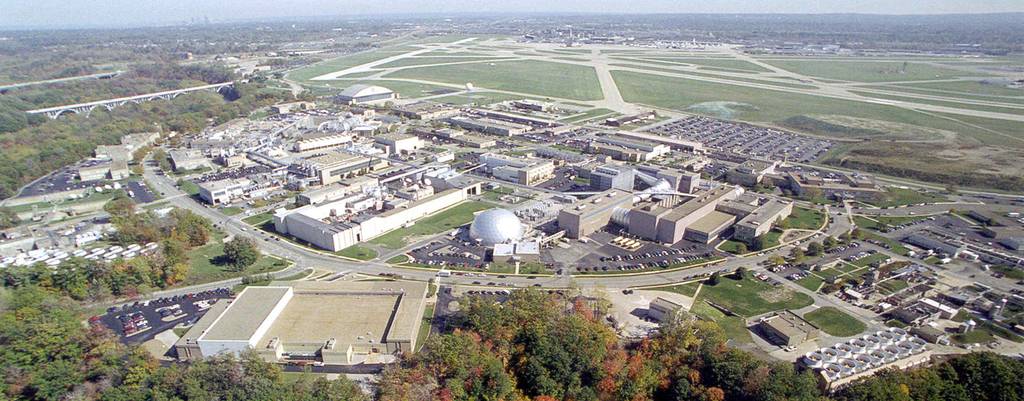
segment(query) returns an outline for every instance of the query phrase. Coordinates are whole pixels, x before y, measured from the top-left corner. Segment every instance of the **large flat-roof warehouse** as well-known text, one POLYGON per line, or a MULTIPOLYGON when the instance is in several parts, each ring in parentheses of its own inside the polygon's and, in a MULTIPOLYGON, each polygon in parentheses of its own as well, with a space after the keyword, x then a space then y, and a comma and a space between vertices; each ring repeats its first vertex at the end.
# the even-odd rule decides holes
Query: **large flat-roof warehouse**
POLYGON ((268 286, 252 286, 245 289, 230 303, 210 310, 175 346, 179 359, 188 360, 224 353, 237 353, 252 349, 269 362, 285 362, 293 358, 317 358, 326 364, 354 364, 373 354, 389 354, 414 350, 424 307, 426 284, 410 282, 340 282, 299 281, 295 282, 275 282, 268 286))

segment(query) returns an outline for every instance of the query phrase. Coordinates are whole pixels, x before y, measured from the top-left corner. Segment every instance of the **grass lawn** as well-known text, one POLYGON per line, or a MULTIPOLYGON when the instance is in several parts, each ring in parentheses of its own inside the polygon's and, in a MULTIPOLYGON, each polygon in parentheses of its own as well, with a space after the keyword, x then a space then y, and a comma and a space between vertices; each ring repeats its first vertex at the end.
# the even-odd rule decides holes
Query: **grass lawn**
POLYGON ((1004 274, 1006 278, 1013 280, 1024 280, 1024 270, 1016 268, 1001 265, 997 265, 990 268, 994 271, 999 272, 1004 274))
POLYGON ((861 91, 851 91, 851 93, 866 97, 880 99, 942 106, 970 110, 976 110, 1019 115, 1024 113, 1024 109, 1019 108, 982 105, 955 101, 955 99, 948 101, 901 96, 861 91))
POLYGON ((336 95, 341 90, 352 85, 358 84, 377 85, 390 89, 398 94, 403 98, 416 98, 453 92, 465 89, 463 88, 456 89, 444 86, 427 84, 416 82, 409 82, 397 80, 390 80, 382 79, 378 80, 354 79, 339 79, 328 81, 315 81, 314 94, 336 95))
POLYGON ((812 291, 817 291, 825 281, 819 276, 812 274, 810 274, 805 277, 795 281, 798 284, 812 291))
POLYGON ((421 325, 417 334, 417 351, 422 348, 429 336, 434 313, 435 306, 432 304, 428 304, 425 308, 422 318, 421 325))
POLYGON ((882 208, 923 203, 932 203, 949 201, 946 197, 936 194, 928 193, 924 193, 910 189, 892 188, 888 188, 881 199, 877 201, 869 203, 882 208))
POLYGON ((489 203, 474 201, 466 201, 455 206, 417 221, 413 226, 392 231, 373 239, 371 243, 394 249, 398 249, 408 244, 405 239, 409 237, 438 234, 464 225, 472 221, 475 212, 494 207, 489 203))
POLYGON ((485 105, 512 100, 519 100, 524 99, 524 96, 494 92, 482 91, 484 92, 475 92, 459 94, 435 98, 432 101, 440 103, 447 103, 455 105, 469 105, 473 104, 480 105, 485 105))
POLYGON ((879 287, 881 287, 883 293, 888 295, 897 292, 906 288, 910 285, 906 280, 893 279, 891 280, 887 280, 879 284, 879 287))
POLYGON ((401 254, 393 257, 387 260, 386 263, 391 264, 401 264, 409 262, 410 258, 406 255, 405 254, 401 254))
POLYGON ((345 55, 298 69, 288 73, 287 77, 292 80, 305 81, 318 76, 346 69, 393 56, 411 51, 413 49, 405 49, 396 48, 392 49, 381 49, 345 55))
POLYGON ((788 309, 796 309, 810 305, 814 302, 808 295, 788 290, 781 286, 774 287, 762 281, 752 278, 746 278, 742 280, 736 280, 728 276, 723 276, 717 285, 712 286, 705 283, 698 298, 703 299, 708 299, 742 316, 750 317, 773 311, 788 309))
POLYGON ((603 96, 595 70, 591 67, 560 63, 537 61, 513 61, 509 62, 481 63, 414 68, 397 71, 384 77, 415 79, 461 85, 469 83, 485 88, 580 100, 600 100, 603 96))
POLYGON ((867 329, 866 325, 848 314, 833 307, 823 307, 805 314, 803 317, 826 333, 834 336, 843 337, 853 336, 862 332, 867 329))
POLYGON ((480 54, 475 56, 422 56, 403 58, 374 67, 378 69, 387 68, 405 67, 452 63, 465 62, 488 62, 508 60, 507 58, 495 57, 480 54))
POLYGON ((891 258, 887 255, 882 253, 877 253, 858 259, 852 262, 853 265, 860 267, 865 267, 870 265, 873 263, 885 260, 891 258))
POLYGON ((244 210, 240 207, 230 206, 232 207, 224 207, 220 209, 220 212, 228 216, 233 216, 238 214, 242 212, 244 210))
POLYGON ((196 196, 199 194, 200 190, 198 185, 190 181, 184 180, 179 181, 179 189, 191 196, 196 196))
POLYGON ((888 245, 890 250, 895 253, 901 255, 906 255, 909 251, 909 249, 905 247, 898 241, 870 232, 864 232, 864 237, 867 239, 872 239, 888 245))
POLYGON ((905 63, 901 61, 872 61, 868 62, 856 61, 814 60, 792 60, 773 59, 761 61, 777 67, 803 75, 829 79, 862 82, 880 82, 926 80, 955 78, 963 76, 986 76, 991 74, 963 71, 918 63, 905 63))
POLYGON ((257 262, 241 271, 233 271, 230 266, 222 261, 224 253, 223 234, 215 234, 210 243, 193 249, 188 252, 191 268, 185 280, 183 285, 192 285, 205 283, 237 277, 271 272, 287 267, 288 261, 272 256, 263 255, 257 262))
POLYGON ((651 288, 651 290, 665 291, 677 293, 692 298, 696 293, 701 283, 700 281, 693 282, 665 287, 651 288))
POLYGON ((173 333, 179 337, 181 337, 185 335, 189 330, 189 328, 180 327, 176 327, 172 329, 173 333))
POLYGON ((758 65, 742 60, 727 58, 700 58, 656 57, 651 59, 665 62, 686 64, 715 67, 731 70, 741 70, 759 72, 769 72, 771 71, 758 65))
POLYGON ((311 382, 316 379, 322 377, 326 377, 327 373, 303 372, 285 372, 281 372, 283 382, 288 383, 295 383, 303 379, 307 379, 311 382))
POLYGON ((714 308, 702 301, 696 301, 689 312, 704 319, 714 321, 719 325, 728 339, 741 343, 751 343, 751 338, 750 332, 747 328, 744 318, 733 316, 727 316, 722 312, 714 308))
POLYGON ((273 216, 273 212, 266 212, 262 213, 243 218, 243 221, 248 224, 257 227, 271 220, 273 216))
POLYGON ((824 211, 799 207, 794 207, 791 214, 786 220, 789 229, 798 229, 815 230, 822 226, 825 219, 824 211))
POLYGON ((340 256, 366 261, 371 260, 377 257, 377 252, 372 249, 360 246, 361 245, 354 245, 334 253, 340 256))

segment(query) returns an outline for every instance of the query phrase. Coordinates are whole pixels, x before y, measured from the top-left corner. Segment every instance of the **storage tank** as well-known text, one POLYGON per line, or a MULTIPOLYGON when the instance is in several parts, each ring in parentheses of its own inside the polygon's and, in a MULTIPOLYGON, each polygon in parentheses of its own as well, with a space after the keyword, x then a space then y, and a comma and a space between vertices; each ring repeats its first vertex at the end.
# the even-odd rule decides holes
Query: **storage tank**
POLYGON ((825 348, 820 351, 824 356, 824 360, 827 362, 833 362, 837 361, 839 356, 839 352, 832 348, 825 348))
POLYGON ((848 343, 854 351, 858 353, 865 352, 868 344, 864 340, 854 338, 856 339, 851 339, 848 343))
POLYGON ((812 368, 819 368, 823 366, 824 360, 824 356, 821 352, 817 351, 812 351, 814 352, 809 352, 804 356, 802 360, 805 366, 812 368))
POLYGON ((839 352, 839 357, 850 357, 853 353, 853 349, 850 345, 843 343, 838 344, 833 347, 839 352))

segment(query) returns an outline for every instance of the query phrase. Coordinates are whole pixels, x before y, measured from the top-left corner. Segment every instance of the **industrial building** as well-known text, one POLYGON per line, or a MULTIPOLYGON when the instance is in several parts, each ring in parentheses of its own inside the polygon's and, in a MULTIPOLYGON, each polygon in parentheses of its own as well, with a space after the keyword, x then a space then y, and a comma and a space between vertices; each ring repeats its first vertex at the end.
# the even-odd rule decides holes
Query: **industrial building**
POLYGON ((700 242, 709 242, 721 234, 721 226, 731 223, 728 217, 734 217, 716 211, 717 205, 724 200, 733 199, 741 193, 741 189, 730 186, 721 186, 699 194, 694 198, 678 203, 674 196, 658 202, 646 202, 628 212, 628 226, 630 233, 666 244, 676 243, 685 237, 700 242))
POLYGON ((179 361, 189 361, 224 353, 237 353, 253 350, 268 362, 285 363, 296 360, 315 360, 330 365, 347 365, 361 363, 370 355, 414 352, 425 305, 426 283, 411 282, 295 281, 291 282, 274 282, 267 286, 251 286, 244 289, 235 299, 218 302, 174 345, 179 361))
POLYGON ((635 140, 665 145, 674 150, 693 152, 700 152, 704 150, 704 145, 699 142, 686 140, 651 134, 631 131, 618 131, 616 135, 625 139, 635 140))
POLYGON ((758 326, 762 331, 771 341, 777 345, 789 347, 794 347, 809 341, 817 339, 820 333, 819 328, 798 315, 786 309, 785 311, 777 312, 771 316, 760 319, 758 326))
POLYGON ((236 198, 245 194, 252 184, 251 180, 244 178, 229 179, 199 183, 199 197, 206 202, 212 205, 231 203, 236 198))
POLYGON ((553 177, 555 166, 550 160, 512 157, 493 153, 486 153, 479 156, 480 162, 486 165, 487 170, 496 178, 517 183, 521 185, 534 185, 545 181, 553 177))
POLYGON ((341 92, 336 98, 339 103, 350 105, 357 105, 383 103, 397 99, 398 95, 390 89, 379 86, 361 84, 357 84, 348 87, 341 92))
POLYGON ((81 181, 89 181, 110 179, 113 180, 120 180, 126 178, 130 175, 130 170, 126 161, 98 160, 89 160, 77 168, 77 175, 81 181))
POLYGON ((275 229, 278 233, 291 235, 323 249, 338 251, 361 242, 370 240, 387 232, 407 226, 419 219, 464 201, 470 196, 481 194, 480 182, 474 181, 461 187, 450 186, 443 180, 431 181, 431 186, 438 191, 431 195, 413 200, 383 193, 379 186, 336 200, 316 205, 309 205, 290 210, 282 209, 277 210, 273 218, 275 229))
POLYGON ((627 166, 605 165, 597 168, 590 172, 589 179, 590 179, 589 186, 592 191, 602 191, 611 189, 626 190, 632 190, 634 186, 635 175, 633 167, 627 166))
POLYGON ((670 153, 671 149, 669 146, 636 140, 615 138, 610 136, 598 136, 589 144, 588 149, 591 153, 608 155, 617 160, 632 162, 640 162, 649 161, 661 157, 670 153))
POLYGON ((751 187, 755 186, 761 183, 766 175, 774 173, 776 167, 779 162, 759 159, 749 159, 732 168, 727 173, 727 180, 729 183, 751 187))
POLYGON ((906 369, 930 362, 932 352, 928 347, 926 341, 908 333, 901 328, 891 328, 884 331, 880 331, 808 353, 801 357, 799 362, 808 368, 817 372, 820 386, 823 390, 832 392, 848 384, 873 375, 883 369, 906 369))
POLYGON ((866 176, 841 174, 834 178, 828 178, 804 172, 789 172, 785 174, 786 183, 796 196, 806 196, 809 192, 814 192, 828 198, 874 200, 883 192, 876 185, 873 180, 866 176))
POLYGON ((352 142, 353 135, 349 133, 314 133, 298 138, 293 144, 293 151, 298 152, 304 152, 331 148, 347 144, 352 142))
POLYGON ((497 142, 494 139, 466 133, 462 131, 445 128, 430 132, 424 132, 420 131, 416 134, 425 135, 431 135, 451 141, 459 145, 474 148, 488 148, 496 146, 497 142))
POLYGON ((461 112, 456 108, 447 105, 425 101, 419 101, 393 107, 391 111, 392 113, 404 118, 428 121, 449 118, 457 115, 461 112))
POLYGON ((387 149, 387 154, 409 154, 414 152, 423 147, 423 142, 419 137, 411 135, 398 133, 389 133, 374 137, 375 142, 387 149))
POLYGON ((176 149, 168 152, 169 157, 172 169, 175 171, 193 170, 209 166, 209 163, 202 152, 192 149, 176 149))
POLYGON ((792 212, 794 202, 773 198, 758 197, 751 194, 744 194, 743 196, 720 205, 718 209, 736 215, 739 219, 734 227, 733 239, 751 244, 757 236, 758 237, 770 231, 776 223, 788 217, 792 212))
POLYGON ((678 315, 681 311, 685 310, 681 304, 669 300, 661 297, 657 297, 650 302, 647 312, 647 316, 659 322, 666 322, 678 315))
POLYGON ((488 246, 492 246, 498 244, 511 244, 522 240, 525 232, 525 229, 519 218, 511 211, 504 209, 491 209, 481 213, 476 216, 470 226, 469 232, 470 238, 481 244, 488 246))
POLYGON ((389 166, 388 160, 368 157, 364 156, 338 152, 325 154, 304 159, 291 166, 295 172, 318 179, 320 185, 328 185, 339 181, 343 179, 360 175, 389 166))
POLYGON ((941 255, 946 255, 951 258, 957 258, 964 249, 962 245, 953 244, 921 234, 912 234, 903 239, 903 241, 909 244, 926 250, 930 250, 941 255))
POLYGON ((521 135, 532 129, 526 125, 502 121, 489 118, 476 118, 459 116, 450 118, 446 120, 451 125, 468 130, 501 136, 514 136, 521 135))
MULTIPOLYGON (((569 238, 581 238, 599 230, 611 222, 628 229, 633 235, 667 244, 672 244, 685 239, 708 244, 735 222, 735 216, 715 210, 720 203, 737 197, 743 192, 739 187, 723 186, 697 193, 695 197, 682 196, 675 193, 664 179, 650 182, 651 188, 635 193, 611 189, 575 203, 559 212, 558 223, 569 238)), ((642 174, 638 176, 648 181, 652 177, 642 174)))

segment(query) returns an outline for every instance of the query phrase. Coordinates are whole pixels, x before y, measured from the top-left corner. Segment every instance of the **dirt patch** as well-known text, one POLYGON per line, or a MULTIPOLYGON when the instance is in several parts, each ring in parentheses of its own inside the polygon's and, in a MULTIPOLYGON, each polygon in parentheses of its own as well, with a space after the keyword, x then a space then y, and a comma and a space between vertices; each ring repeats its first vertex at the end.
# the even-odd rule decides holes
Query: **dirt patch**
POLYGON ((758 296, 767 302, 772 303, 776 303, 788 301, 793 297, 793 293, 783 288, 777 288, 769 290, 760 292, 758 296))
POLYGON ((957 133, 949 131, 893 122, 836 115, 812 115, 791 118, 785 121, 784 125, 818 134, 840 137, 848 139, 872 139, 902 141, 954 143, 957 138, 957 133))

